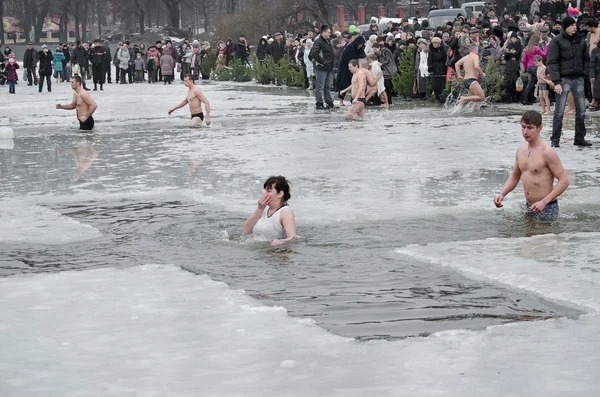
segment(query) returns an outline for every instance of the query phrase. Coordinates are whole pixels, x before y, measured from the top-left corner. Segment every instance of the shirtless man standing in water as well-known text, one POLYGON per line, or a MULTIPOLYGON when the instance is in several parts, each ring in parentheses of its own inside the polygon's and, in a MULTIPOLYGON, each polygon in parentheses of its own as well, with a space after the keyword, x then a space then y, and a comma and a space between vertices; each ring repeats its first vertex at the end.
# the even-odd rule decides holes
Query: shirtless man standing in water
POLYGON ((67 105, 57 104, 55 109, 71 110, 76 108, 76 114, 80 124, 80 130, 91 131, 94 126, 94 120, 92 116, 97 108, 97 104, 91 97, 82 87, 82 81, 80 76, 74 76, 71 81, 71 86, 74 91, 72 103, 67 105))
POLYGON ((173 108, 169 109, 168 114, 171 115, 176 110, 183 107, 188 103, 191 114, 191 125, 194 126, 201 125, 205 118, 207 126, 211 124, 210 117, 210 104, 200 88, 195 85, 192 77, 190 74, 186 74, 184 78, 184 85, 189 89, 187 97, 179 104, 173 108), (206 118, 202 110, 202 102, 204 104, 206 112, 206 118))
POLYGON ((364 120, 365 116, 365 111, 366 101, 365 97, 366 93, 367 83, 366 75, 360 70, 358 60, 354 59, 349 62, 349 71, 353 74, 351 86, 339 93, 344 94, 349 90, 351 90, 352 98, 352 105, 346 114, 347 120, 352 120, 353 116, 356 115, 364 120))
POLYGON ((462 108, 465 102, 469 101, 473 102, 473 109, 476 110, 478 101, 479 102, 485 101, 485 94, 477 79, 480 75, 485 79, 485 74, 480 66, 478 52, 479 48, 477 44, 471 44, 469 47, 470 53, 465 56, 457 62, 455 66, 457 78, 459 79, 463 79, 461 72, 461 66, 465 69, 464 86, 467 91, 468 96, 461 96, 459 108, 462 108))
POLYGON ((523 183, 524 191, 527 204, 527 217, 535 220, 548 222, 554 220, 558 217, 559 209, 557 199, 568 187, 569 181, 562 164, 555 150, 546 142, 539 137, 542 129, 542 115, 536 111, 526 111, 521 118, 521 126, 522 134, 527 143, 519 146, 516 153, 516 161, 512 172, 499 195, 495 197, 494 204, 499 208, 503 206, 502 202, 505 196, 517 186, 520 179, 523 183), (554 178, 559 182, 554 186, 554 178))

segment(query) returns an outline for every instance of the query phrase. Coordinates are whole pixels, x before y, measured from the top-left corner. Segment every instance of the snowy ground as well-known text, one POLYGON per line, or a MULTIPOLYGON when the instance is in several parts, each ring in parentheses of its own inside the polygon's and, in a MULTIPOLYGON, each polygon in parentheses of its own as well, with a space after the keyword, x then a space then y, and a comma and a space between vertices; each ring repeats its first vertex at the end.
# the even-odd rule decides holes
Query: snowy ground
MULTIPOLYGON (((32 140, 44 140, 49 146, 27 154, 33 160, 26 164, 3 163, 0 245, 10 247, 19 244, 69 245, 100 238, 101 230, 46 208, 51 203, 79 202, 157 193, 185 196, 206 205, 218 205, 239 217, 253 205, 262 178, 276 171, 294 180, 294 209, 302 227, 397 220, 399 234, 411 234, 410 223, 421 222, 433 229, 446 218, 456 223, 457 236, 451 240, 391 246, 398 263, 408 258, 440 272, 450 268, 472 278, 528 292, 586 314, 576 319, 562 318, 489 327, 482 331, 454 330, 398 341, 359 342, 329 333, 309 320, 290 317, 284 308, 264 306, 246 294, 205 276, 183 271, 173 261, 121 269, 108 268, 0 278, 0 391, 2 396, 366 396, 596 396, 598 390, 600 311, 597 296, 600 280, 600 254, 594 249, 600 242, 600 234, 592 227, 574 233, 582 223, 596 225, 600 196, 597 148, 582 150, 571 146, 573 134, 567 123, 563 147, 559 153, 574 182, 561 200, 562 226, 550 234, 516 237, 518 228, 503 233, 498 224, 513 223, 522 205, 522 190, 512 193, 503 211, 492 209, 491 202, 511 167, 516 145, 521 141, 516 114, 491 112, 474 117, 416 105, 412 110, 370 111, 368 124, 344 122, 342 113, 314 114, 312 100, 292 90, 257 87, 248 90, 234 84, 211 84, 203 86, 213 108, 213 127, 189 131, 186 108, 169 118, 165 111, 186 96, 184 86, 107 86, 104 92, 91 93, 98 102, 96 139, 123 142, 109 162, 100 157, 77 183, 67 184, 55 174, 54 163, 38 160, 56 150, 51 142, 68 137, 79 140, 74 112, 55 110, 54 103, 70 101, 69 86, 58 84, 51 93, 38 94, 34 87, 17 86, 17 96, 0 95, 0 124, 14 127, 16 139, 5 147, 24 148, 32 140), (196 159, 212 178, 192 188, 172 182, 164 164, 193 164, 196 159), (488 222, 495 238, 476 237, 461 229, 461 220, 488 222)), ((590 139, 597 145, 597 132, 590 127, 590 139)))

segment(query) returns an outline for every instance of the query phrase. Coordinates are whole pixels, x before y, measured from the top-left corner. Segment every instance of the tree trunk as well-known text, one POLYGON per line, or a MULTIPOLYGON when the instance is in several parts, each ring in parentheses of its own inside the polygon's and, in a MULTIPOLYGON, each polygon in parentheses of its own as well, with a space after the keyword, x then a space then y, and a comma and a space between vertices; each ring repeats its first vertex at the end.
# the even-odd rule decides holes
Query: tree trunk
POLYGON ((145 13, 144 8, 140 2, 140 0, 135 0, 135 8, 136 6, 135 14, 137 15, 139 24, 140 31, 140 35, 144 34, 145 32, 145 13))
POLYGON ((167 9, 168 15, 168 23, 170 27, 180 28, 180 5, 182 0, 162 0, 167 9))
POLYGON ((22 28, 23 26, 25 36, 27 41, 29 41, 31 36, 31 27, 33 22, 32 19, 33 12, 32 11, 32 7, 31 0, 25 0, 24 3, 24 17, 21 22, 22 22, 22 28))
POLYGON ((80 3, 78 0, 75 4, 75 9, 74 13, 75 21, 75 31, 76 41, 80 41, 81 39, 80 24, 80 3))
POLYGON ((102 24, 101 19, 102 11, 101 6, 99 1, 97 4, 97 14, 98 32, 98 38, 101 36, 102 32, 102 27, 101 29, 102 24))
POLYGON ((3 0, 0 0, 0 44, 3 44, 4 42, 4 35, 5 33, 3 25, 4 9, 4 4, 3 0))
POLYGON ((48 13, 51 4, 51 0, 44 0, 39 9, 39 13, 36 14, 34 24, 35 32, 34 30, 35 38, 34 36, 35 42, 39 42, 41 37, 43 26, 44 21, 48 13))
POLYGON ((88 2, 84 0, 83 7, 82 24, 81 22, 82 28, 82 42, 87 42, 87 33, 88 13, 88 2))

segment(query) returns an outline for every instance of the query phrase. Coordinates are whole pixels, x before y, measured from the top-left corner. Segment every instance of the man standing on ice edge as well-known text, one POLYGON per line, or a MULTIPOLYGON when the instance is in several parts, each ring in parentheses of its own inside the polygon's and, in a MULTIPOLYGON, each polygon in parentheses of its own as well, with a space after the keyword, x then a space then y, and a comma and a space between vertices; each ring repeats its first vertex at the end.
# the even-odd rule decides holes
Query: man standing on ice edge
POLYGON ((93 43, 90 52, 89 56, 92 63, 92 68, 94 87, 94 91, 97 91, 97 85, 100 84, 100 90, 103 90, 103 85, 105 82, 104 64, 107 56, 107 52, 105 48, 99 39, 95 39, 93 43))
POLYGON ((333 49, 329 40, 331 33, 331 28, 324 24, 321 28, 321 33, 315 41, 311 50, 310 55, 314 62, 314 66, 316 78, 315 94, 316 104, 316 109, 330 109, 334 108, 333 100, 331 97, 331 91, 334 57, 333 49))
POLYGON ((550 73, 550 77, 555 86, 556 102, 553 121, 551 141, 552 147, 559 147, 563 123, 564 110, 569 92, 572 92, 575 102, 576 111, 575 122, 575 134, 574 145, 581 146, 591 146, 592 144, 584 139, 586 134, 585 119, 586 106, 585 101, 585 77, 588 73, 590 59, 586 43, 587 31, 578 31, 576 21, 568 15, 562 20, 563 32, 556 36, 549 44, 547 60, 547 68, 550 73))

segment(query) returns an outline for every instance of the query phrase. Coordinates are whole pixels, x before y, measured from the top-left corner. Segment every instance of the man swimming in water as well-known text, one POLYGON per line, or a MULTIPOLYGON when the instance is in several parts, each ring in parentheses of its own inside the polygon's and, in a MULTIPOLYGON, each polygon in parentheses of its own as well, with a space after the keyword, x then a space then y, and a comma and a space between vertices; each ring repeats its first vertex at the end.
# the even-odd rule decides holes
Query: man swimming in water
POLYGON ((195 85, 192 77, 190 74, 186 74, 184 78, 184 85, 189 88, 187 97, 179 104, 173 108, 168 110, 168 114, 171 115, 176 110, 183 107, 188 103, 191 114, 191 125, 193 126, 200 125, 205 119, 207 126, 211 124, 210 117, 210 106, 209 102, 199 87, 195 85), (202 103, 204 103, 206 114, 206 117, 202 111, 202 103))
POLYGON ((521 179, 523 184, 527 207, 526 215, 531 219, 548 222, 557 219, 559 211, 557 197, 567 189, 569 182, 562 164, 555 150, 547 143, 540 138, 540 133, 542 129, 542 115, 536 111, 526 111, 521 118, 521 126, 522 134, 527 143, 519 146, 516 153, 516 161, 512 172, 499 195, 495 197, 494 204, 499 208, 503 206, 502 202, 505 196, 515 188, 521 179), (554 186, 554 178, 559 182, 554 186))
POLYGON ((97 108, 97 104, 91 97, 82 87, 82 81, 80 76, 74 76, 71 81, 71 86, 74 91, 72 103, 67 105, 57 104, 55 109, 71 110, 76 108, 76 114, 80 124, 80 130, 91 131, 94 126, 94 120, 92 116, 97 108))
POLYGON ((479 102, 485 101, 485 93, 477 80, 480 74, 485 79, 485 74, 480 66, 478 52, 479 48, 477 44, 471 44, 469 47, 470 53, 465 56, 458 61, 455 66, 457 78, 462 79, 461 71, 461 67, 465 69, 464 86, 467 91, 468 96, 461 96, 459 103, 461 108, 462 108, 465 102, 469 101, 473 102, 473 109, 476 110, 478 101, 479 102))
POLYGON ((365 119, 365 111, 366 101, 365 97, 366 93, 367 83, 366 75, 360 69, 358 60, 354 59, 349 61, 348 67, 350 72, 353 74, 351 86, 340 92, 340 94, 344 94, 349 90, 351 90, 352 96, 352 105, 346 114, 347 120, 352 120, 353 116, 356 115, 362 119, 365 119))

